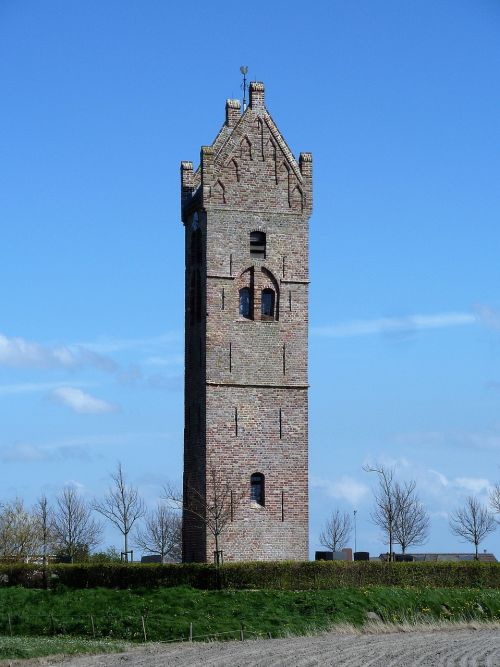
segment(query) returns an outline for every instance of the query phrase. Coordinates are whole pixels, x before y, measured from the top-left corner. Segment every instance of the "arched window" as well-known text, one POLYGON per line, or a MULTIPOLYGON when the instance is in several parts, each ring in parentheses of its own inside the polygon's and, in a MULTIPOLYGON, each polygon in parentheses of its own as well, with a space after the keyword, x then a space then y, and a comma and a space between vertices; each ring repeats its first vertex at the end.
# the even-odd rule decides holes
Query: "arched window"
POLYGON ((246 287, 239 290, 239 314, 243 317, 250 319, 252 318, 252 310, 251 293, 250 288, 246 287))
POLYGON ((255 473, 251 475, 250 486, 251 484, 251 492, 250 496, 252 501, 262 506, 266 505, 265 504, 265 488, 264 475, 261 473, 255 473))
POLYGON ((250 233, 250 254, 255 257, 259 257, 266 258, 266 233, 258 231, 254 231, 250 233))
POLYGON ((275 312, 275 291, 269 288, 265 288, 267 289, 262 290, 261 297, 261 314, 262 320, 274 320, 275 312))

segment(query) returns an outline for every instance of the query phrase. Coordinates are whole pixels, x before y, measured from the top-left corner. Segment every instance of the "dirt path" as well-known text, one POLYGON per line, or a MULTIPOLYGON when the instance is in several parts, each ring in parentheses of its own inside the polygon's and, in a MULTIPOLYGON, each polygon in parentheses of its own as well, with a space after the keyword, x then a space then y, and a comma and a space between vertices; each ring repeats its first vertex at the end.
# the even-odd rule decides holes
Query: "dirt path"
POLYGON ((400 667, 405 666, 432 667, 500 667, 500 630, 482 630, 466 630, 396 633, 373 635, 346 635, 330 633, 312 637, 296 637, 285 639, 214 643, 151 644, 145 647, 138 647, 126 653, 102 656, 83 656, 71 659, 28 663, 35 664, 55 665, 59 667, 122 667, 129 665, 136 667, 321 667, 326 666, 347 667, 400 667))

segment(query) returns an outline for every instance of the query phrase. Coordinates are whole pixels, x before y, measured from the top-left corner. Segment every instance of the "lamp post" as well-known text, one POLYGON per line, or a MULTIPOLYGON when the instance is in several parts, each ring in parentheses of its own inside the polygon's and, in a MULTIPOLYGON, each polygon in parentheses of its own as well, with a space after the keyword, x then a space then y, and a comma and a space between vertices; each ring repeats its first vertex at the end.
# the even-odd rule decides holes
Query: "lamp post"
POLYGON ((357 533, 356 520, 357 510, 355 509, 353 510, 354 520, 354 552, 357 552, 357 533))

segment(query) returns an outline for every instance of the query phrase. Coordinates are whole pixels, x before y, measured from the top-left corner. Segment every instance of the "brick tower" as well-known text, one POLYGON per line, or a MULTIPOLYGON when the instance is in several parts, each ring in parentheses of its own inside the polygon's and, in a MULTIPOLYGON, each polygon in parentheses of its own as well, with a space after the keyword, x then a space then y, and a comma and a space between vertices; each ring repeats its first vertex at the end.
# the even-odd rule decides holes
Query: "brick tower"
POLYGON ((200 164, 195 173, 191 162, 181 162, 181 196, 182 218, 185 229, 185 264, 186 270, 184 504, 198 511, 184 511, 183 532, 183 561, 214 561, 214 536, 200 517, 216 493, 229 490, 230 515, 218 542, 225 561, 308 559, 308 377, 307 373, 308 295, 308 222, 312 208, 312 154, 302 152, 297 163, 265 106, 263 83, 250 83, 250 103, 242 115, 239 100, 226 100, 226 121, 211 146, 202 146, 200 164))

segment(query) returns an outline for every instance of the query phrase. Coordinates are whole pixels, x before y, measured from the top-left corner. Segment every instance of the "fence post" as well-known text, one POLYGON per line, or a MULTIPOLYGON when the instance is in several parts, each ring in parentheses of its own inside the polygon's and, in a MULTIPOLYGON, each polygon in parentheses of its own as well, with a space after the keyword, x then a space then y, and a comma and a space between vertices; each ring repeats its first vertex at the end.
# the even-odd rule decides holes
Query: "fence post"
POLYGON ((193 638, 193 624, 194 623, 190 622, 189 633, 189 641, 192 642, 193 638))
POLYGON ((95 630, 94 620, 93 615, 90 616, 92 629, 93 638, 95 638, 96 635, 95 630))
POLYGON ((12 625, 11 616, 9 612, 8 615, 8 621, 10 633, 10 636, 14 635, 13 634, 12 625))
POLYGON ((142 627, 143 631, 144 638, 144 642, 147 642, 147 639, 146 630, 144 616, 141 616, 142 627))
POLYGON ((242 623, 240 625, 240 640, 243 641, 244 639, 244 627, 242 623))

